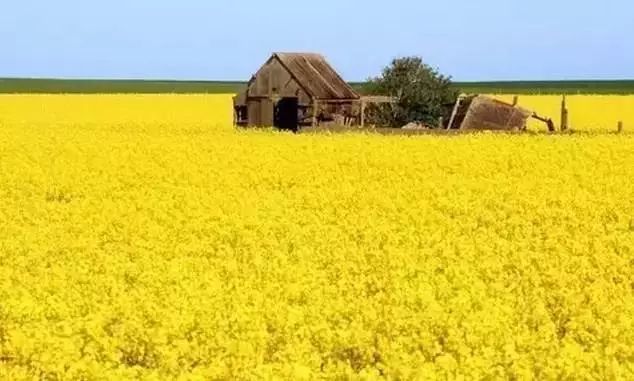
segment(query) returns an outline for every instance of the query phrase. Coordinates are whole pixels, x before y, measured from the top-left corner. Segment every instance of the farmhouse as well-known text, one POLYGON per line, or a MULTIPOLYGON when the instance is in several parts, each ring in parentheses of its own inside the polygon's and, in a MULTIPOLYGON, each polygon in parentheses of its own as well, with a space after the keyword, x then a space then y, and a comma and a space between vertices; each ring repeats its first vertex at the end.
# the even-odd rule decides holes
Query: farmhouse
POLYGON ((311 53, 274 53, 249 81, 246 90, 234 97, 234 123, 239 126, 274 126, 295 131, 302 126, 314 126, 318 124, 332 122, 340 124, 349 124, 358 119, 361 108, 361 97, 351 86, 344 81, 322 55, 311 53))

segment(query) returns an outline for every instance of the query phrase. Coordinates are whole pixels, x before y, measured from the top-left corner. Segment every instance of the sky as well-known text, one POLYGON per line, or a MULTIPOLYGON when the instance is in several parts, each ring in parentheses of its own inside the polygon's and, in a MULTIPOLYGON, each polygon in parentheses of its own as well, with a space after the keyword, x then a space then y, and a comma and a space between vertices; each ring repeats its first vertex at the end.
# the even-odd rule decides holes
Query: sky
POLYGON ((359 81, 378 74, 393 58, 406 55, 420 55, 427 63, 459 81, 498 80, 611 79, 634 79, 634 3, 629 0, 480 0, 476 1, 374 0, 356 1, 334 0, 309 1, 293 0, 169 0, 1 0, 0 5, 0 77, 111 78, 226 80, 247 80, 274 51, 307 51, 323 53, 347 81, 359 81))

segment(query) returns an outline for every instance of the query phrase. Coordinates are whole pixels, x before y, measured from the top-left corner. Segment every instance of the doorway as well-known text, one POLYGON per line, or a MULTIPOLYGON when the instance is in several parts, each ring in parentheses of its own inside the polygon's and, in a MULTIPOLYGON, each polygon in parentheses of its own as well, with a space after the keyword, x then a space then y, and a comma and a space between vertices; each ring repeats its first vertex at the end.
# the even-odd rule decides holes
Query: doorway
POLYGON ((298 132, 298 98, 294 97, 284 97, 279 100, 276 105, 275 110, 274 126, 280 129, 285 130, 289 130, 294 132, 298 132))

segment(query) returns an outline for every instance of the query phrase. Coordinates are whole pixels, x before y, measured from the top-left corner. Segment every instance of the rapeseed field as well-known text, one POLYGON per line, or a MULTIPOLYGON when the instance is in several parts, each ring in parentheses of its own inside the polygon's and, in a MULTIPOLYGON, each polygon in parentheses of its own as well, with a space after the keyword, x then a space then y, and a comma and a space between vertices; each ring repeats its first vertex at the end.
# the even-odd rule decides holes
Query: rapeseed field
POLYGON ((634 379, 634 134, 504 135, 483 133, 455 136, 383 136, 367 134, 296 135, 267 131, 236 131, 231 128, 231 98, 217 95, 0 96, 0 380, 56 380, 375 379, 623 379, 634 379))
MULTIPOLYGON (((569 112, 569 120, 570 128, 579 131, 616 131, 618 122, 623 122, 624 126, 629 126, 629 130, 634 132, 634 96, 630 95, 570 95, 565 98, 569 112)), ((543 116, 551 117, 559 128, 562 96, 552 95, 519 95, 518 100, 521 106, 537 112, 543 116)), ((538 121, 529 121, 529 127, 534 130, 545 130, 544 125, 538 121)), ((510 102, 513 100, 513 95, 494 95, 494 97, 510 102)))

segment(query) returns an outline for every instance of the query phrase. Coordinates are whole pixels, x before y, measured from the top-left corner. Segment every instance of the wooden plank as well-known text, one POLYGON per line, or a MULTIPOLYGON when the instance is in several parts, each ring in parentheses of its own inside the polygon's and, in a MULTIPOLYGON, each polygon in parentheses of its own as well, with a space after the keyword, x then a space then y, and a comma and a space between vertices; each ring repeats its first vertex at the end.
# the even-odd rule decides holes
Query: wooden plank
POLYGON ((452 128, 452 123, 453 125, 458 110, 463 98, 462 97, 458 97, 458 99, 457 99, 451 114, 449 122, 446 129, 449 130, 452 128))
POLYGON ((318 99, 321 103, 329 104, 333 104, 350 103, 357 102, 360 100, 358 99, 318 99))
POLYGON ((397 102, 397 98, 388 96, 364 96, 360 98, 367 103, 395 103, 397 102))
POLYGON ((248 112, 248 126, 258 126, 260 123, 260 102, 256 101, 250 101, 252 100, 248 101, 248 112))
POLYGON ((361 99, 360 104, 360 126, 363 127, 365 126, 365 112, 366 104, 364 99, 361 99))
POLYGON ((273 105, 273 101, 269 99, 265 100, 262 100, 260 104, 260 110, 261 114, 260 125, 262 127, 272 127, 274 124, 273 105))
POLYGON ((312 124, 311 122, 312 127, 315 127, 317 124, 317 120, 318 106, 319 104, 317 99, 313 99, 313 107, 312 124))

